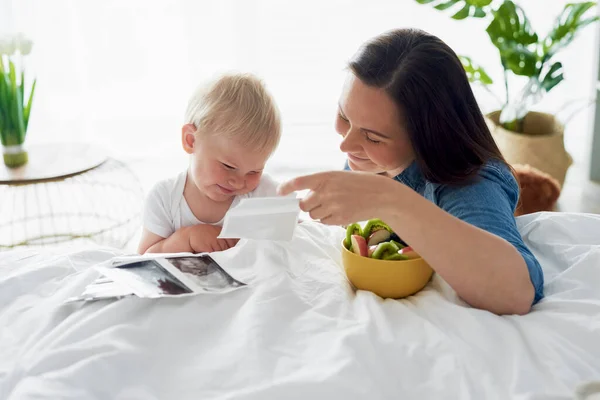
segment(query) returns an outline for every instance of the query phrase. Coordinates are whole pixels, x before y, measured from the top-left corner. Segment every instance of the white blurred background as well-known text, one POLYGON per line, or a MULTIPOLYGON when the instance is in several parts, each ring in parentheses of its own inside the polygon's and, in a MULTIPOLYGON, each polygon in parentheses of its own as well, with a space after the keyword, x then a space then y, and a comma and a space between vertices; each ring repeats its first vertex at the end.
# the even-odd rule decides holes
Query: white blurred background
MULTIPOLYGON (((21 31, 35 40, 30 66, 39 80, 28 136, 29 143, 64 141, 88 141, 107 147, 115 157, 131 163, 146 188, 158 179, 176 173, 188 164, 180 147, 179 136, 187 99, 199 81, 221 71, 238 70, 255 72, 266 81, 281 109, 284 123, 284 136, 280 147, 267 169, 279 179, 302 173, 342 167, 344 158, 338 149, 339 141, 332 128, 338 96, 346 73, 345 64, 363 41, 386 30, 399 27, 417 27, 438 35, 460 54, 468 55, 484 67, 497 82, 493 89, 501 99, 504 93, 498 56, 485 31, 484 22, 471 19, 456 21, 429 6, 417 4, 414 0, 329 0, 296 2, 269 0, 0 0, 0 33, 21 31)), ((566 78, 536 109, 557 114, 564 120, 575 108, 585 106, 594 96, 598 55, 597 28, 587 27, 581 36, 560 55, 566 78)), ((588 106, 567 124, 565 144, 575 159, 574 171, 587 171, 592 124, 593 106, 588 106)), ((567 0, 523 0, 518 2, 525 10, 538 34, 544 37, 567 0)), ((484 112, 495 110, 499 104, 483 90, 476 90, 484 112)))

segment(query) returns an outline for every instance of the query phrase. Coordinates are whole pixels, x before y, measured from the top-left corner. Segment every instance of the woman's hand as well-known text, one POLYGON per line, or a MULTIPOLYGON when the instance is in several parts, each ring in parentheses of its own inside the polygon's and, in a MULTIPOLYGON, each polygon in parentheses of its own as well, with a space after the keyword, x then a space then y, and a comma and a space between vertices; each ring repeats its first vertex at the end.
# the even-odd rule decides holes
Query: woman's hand
POLYGON ((451 215, 406 186, 384 176, 358 172, 336 171, 315 174, 296 178, 282 185, 279 190, 279 194, 287 194, 293 191, 311 189, 310 193, 299 203, 302 209, 310 213, 311 217, 327 224, 344 225, 373 218, 381 218, 404 240, 468 303, 475 307, 488 310, 497 314, 524 314, 529 311, 534 297, 534 291, 524 259, 514 246, 502 238, 474 226, 451 215))
POLYGON ((236 245, 238 241, 237 239, 219 239, 217 238, 220 233, 222 228, 218 226, 206 224, 200 224, 188 228, 189 230, 189 243, 194 253, 221 251, 226 250, 236 245))
POLYGON ((318 220, 325 224, 336 225, 344 225, 373 218, 381 218, 380 211, 390 200, 391 184, 397 189, 399 183, 394 181, 390 178, 370 173, 343 171, 332 171, 298 177, 281 185, 278 191, 280 195, 286 195, 294 191, 310 189, 309 194, 300 201, 300 208, 309 214, 313 219, 318 220))

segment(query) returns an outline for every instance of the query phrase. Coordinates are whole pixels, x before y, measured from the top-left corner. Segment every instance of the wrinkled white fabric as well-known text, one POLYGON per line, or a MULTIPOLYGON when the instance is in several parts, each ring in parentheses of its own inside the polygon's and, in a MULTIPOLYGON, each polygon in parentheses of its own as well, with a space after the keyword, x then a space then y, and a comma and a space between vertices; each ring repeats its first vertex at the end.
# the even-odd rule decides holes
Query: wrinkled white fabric
POLYGON ((437 274, 424 290, 404 300, 384 300, 366 291, 353 292, 341 268, 340 245, 344 230, 312 223, 300 223, 291 242, 240 241, 237 247, 213 256, 251 287, 227 294, 151 300, 135 298, 84 304, 61 304, 64 300, 77 294, 98 275, 90 266, 118 254, 108 249, 56 254, 16 251, 0 254, 0 398, 10 400, 47 399, 512 399, 573 399, 579 386, 600 378, 600 216, 544 213, 518 218, 519 229, 546 271, 546 296, 527 316, 498 316, 466 306, 437 274))

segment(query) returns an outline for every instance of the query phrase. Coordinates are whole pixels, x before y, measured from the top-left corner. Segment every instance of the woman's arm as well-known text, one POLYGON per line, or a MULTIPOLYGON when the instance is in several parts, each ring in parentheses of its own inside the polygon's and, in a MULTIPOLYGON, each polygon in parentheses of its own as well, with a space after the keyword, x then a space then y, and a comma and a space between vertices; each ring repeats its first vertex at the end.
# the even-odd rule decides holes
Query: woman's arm
POLYGON ((514 246, 502 238, 467 223, 451 215, 409 188, 389 178, 366 173, 335 171, 300 177, 286 183, 280 189, 281 195, 296 190, 311 189, 310 193, 301 203, 301 208, 310 213, 311 217, 327 224, 342 225, 377 217, 389 224, 395 232, 414 248, 449 285, 470 305, 499 314, 524 314, 529 311, 534 297, 534 291, 524 259, 514 246))
POLYGON ((457 293, 461 298, 474 307, 488 310, 497 314, 525 314, 529 312, 534 296, 534 290, 524 258, 514 246, 504 239, 456 218, 405 186, 392 181, 385 190, 381 216, 403 240, 410 244, 457 293))

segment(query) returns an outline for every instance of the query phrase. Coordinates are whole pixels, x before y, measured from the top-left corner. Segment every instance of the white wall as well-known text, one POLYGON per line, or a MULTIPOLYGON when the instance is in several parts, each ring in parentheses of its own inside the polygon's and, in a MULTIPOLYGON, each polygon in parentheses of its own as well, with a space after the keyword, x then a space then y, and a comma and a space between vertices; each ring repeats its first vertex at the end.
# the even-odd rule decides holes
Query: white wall
MULTIPOLYGON (((297 2, 270 0, 173 1, 125 0, 1 0, 4 21, 12 4, 12 26, 3 23, 4 29, 19 29, 33 37, 35 44, 31 66, 39 79, 29 138, 31 143, 61 140, 86 140, 110 147, 116 155, 130 158, 168 156, 179 161, 179 130, 187 98, 198 81, 222 69, 250 70, 264 77, 279 103, 285 123, 285 138, 270 168, 302 166, 309 152, 314 151, 319 161, 310 163, 310 168, 340 167, 343 158, 337 150, 337 139, 333 131, 333 119, 338 96, 345 74, 345 62, 363 41, 387 29, 410 26, 419 27, 441 37, 459 53, 471 56, 485 67, 498 82, 495 88, 500 98, 504 96, 498 57, 484 30, 484 22, 475 20, 455 21, 445 14, 411 0, 336 1, 308 0, 297 2)), ((595 28, 589 28, 561 56, 567 79, 536 108, 557 113, 567 101, 591 99, 594 94, 595 28)), ((592 106, 567 125, 567 146, 582 166, 588 163, 592 106)), ((520 0, 539 34, 545 34, 567 0, 520 0)), ((483 109, 488 112, 498 106, 483 92, 477 91, 483 109)))

